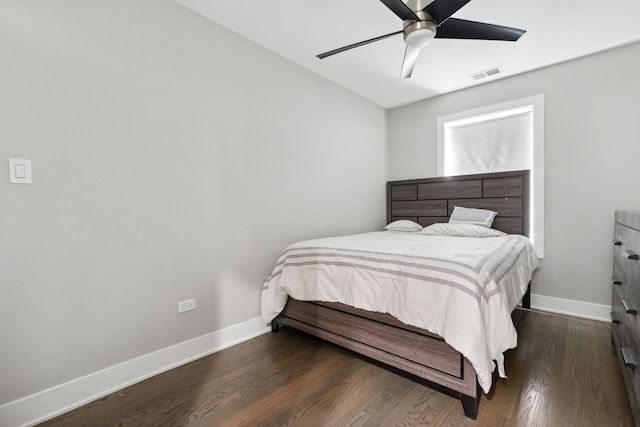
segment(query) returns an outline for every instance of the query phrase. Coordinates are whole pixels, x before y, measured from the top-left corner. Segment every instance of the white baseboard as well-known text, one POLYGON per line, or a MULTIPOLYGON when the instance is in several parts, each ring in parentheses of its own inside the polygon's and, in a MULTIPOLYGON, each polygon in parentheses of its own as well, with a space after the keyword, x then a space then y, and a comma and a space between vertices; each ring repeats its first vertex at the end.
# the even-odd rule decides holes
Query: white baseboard
POLYGON ((67 382, 0 406, 0 426, 29 426, 46 420, 100 398, 113 392, 153 376, 265 333, 270 330, 264 323, 261 317, 258 317, 148 354, 67 382))
POLYGON ((551 312, 570 315, 578 317, 610 322, 610 318, 611 306, 558 298, 533 294, 531 296, 531 308, 551 312))

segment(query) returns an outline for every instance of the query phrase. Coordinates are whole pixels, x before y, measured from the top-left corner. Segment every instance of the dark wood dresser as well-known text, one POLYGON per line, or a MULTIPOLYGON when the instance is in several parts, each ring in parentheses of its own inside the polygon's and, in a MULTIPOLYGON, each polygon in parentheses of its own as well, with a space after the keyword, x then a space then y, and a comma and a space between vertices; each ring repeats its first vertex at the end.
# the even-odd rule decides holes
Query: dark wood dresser
POLYGON ((640 259, 640 211, 615 211, 614 235, 612 311, 612 339, 619 358, 628 396, 636 425, 640 425, 640 259))

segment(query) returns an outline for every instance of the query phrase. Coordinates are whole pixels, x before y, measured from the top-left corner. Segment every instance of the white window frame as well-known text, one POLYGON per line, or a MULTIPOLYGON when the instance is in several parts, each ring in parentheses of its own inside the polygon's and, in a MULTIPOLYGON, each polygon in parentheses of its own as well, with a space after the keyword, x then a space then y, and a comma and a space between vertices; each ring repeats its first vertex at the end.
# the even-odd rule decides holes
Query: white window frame
POLYGON ((520 114, 524 111, 531 111, 533 115, 532 132, 533 130, 532 163, 530 181, 531 186, 530 215, 530 228, 529 235, 534 244, 539 258, 544 258, 544 94, 534 96, 497 104, 439 117, 437 121, 437 176, 445 176, 445 144, 448 132, 452 127, 464 125, 475 122, 480 122, 507 115, 520 114))

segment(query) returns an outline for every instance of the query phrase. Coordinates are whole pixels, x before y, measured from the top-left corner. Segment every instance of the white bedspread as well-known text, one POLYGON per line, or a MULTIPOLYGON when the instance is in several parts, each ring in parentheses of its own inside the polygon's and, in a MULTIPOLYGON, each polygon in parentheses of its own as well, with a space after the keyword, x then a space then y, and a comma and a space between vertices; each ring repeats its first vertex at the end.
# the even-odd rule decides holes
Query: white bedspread
POLYGON ((477 373, 479 383, 485 393, 489 392, 496 360, 500 375, 504 376, 503 352, 517 345, 517 335, 510 314, 525 293, 533 271, 538 267, 538 259, 531 243, 526 237, 515 235, 485 238, 467 238, 423 235, 418 233, 404 233, 384 231, 347 236, 303 241, 289 246, 280 257, 271 275, 266 279, 262 291, 262 315, 267 324, 282 311, 289 295, 298 300, 310 300, 342 303, 362 309, 390 314, 405 323, 425 329, 442 336, 446 342, 469 359, 477 373))

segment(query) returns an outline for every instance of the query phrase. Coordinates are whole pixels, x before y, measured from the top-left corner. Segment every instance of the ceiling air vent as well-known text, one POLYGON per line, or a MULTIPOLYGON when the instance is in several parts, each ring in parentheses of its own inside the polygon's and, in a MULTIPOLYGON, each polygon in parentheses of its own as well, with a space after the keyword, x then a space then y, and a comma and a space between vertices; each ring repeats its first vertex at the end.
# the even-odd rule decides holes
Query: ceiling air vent
POLYGON ((474 80, 480 80, 495 75, 504 73, 504 70, 499 66, 493 68, 476 73, 472 74, 471 77, 474 80))

